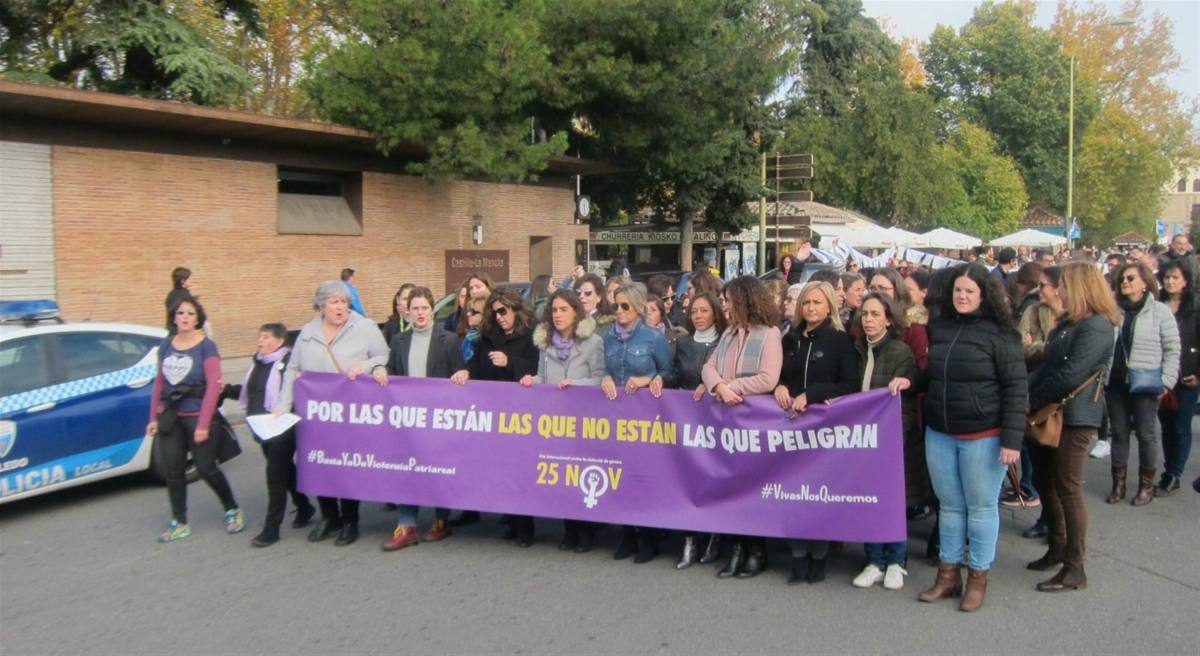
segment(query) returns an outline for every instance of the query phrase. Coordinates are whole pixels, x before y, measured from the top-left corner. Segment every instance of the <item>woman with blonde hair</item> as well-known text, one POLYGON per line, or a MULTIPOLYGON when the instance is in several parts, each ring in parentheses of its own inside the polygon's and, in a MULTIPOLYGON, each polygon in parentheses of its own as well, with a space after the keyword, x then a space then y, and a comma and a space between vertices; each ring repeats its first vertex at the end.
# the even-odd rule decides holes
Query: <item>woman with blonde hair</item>
MULTIPOLYGON (((846 331, 837 311, 836 290, 827 282, 810 282, 801 293, 792 330, 782 338, 783 361, 778 384, 773 393, 779 406, 788 413, 804 413, 809 406, 856 391, 856 382, 860 382, 858 367, 858 355, 852 338, 846 331)), ((792 540, 791 545, 792 565, 788 583, 793 585, 803 582, 816 583, 824 580, 830 542, 822 540, 792 540)))
POLYGON ((1098 269, 1086 262, 1070 262, 1061 267, 1057 294, 1066 309, 1047 337, 1040 366, 1034 373, 1029 384, 1029 408, 1036 410, 1052 403, 1063 403, 1063 426, 1058 445, 1046 459, 1039 459, 1041 480, 1049 482, 1040 489, 1048 532, 1049 550, 1041 558, 1028 564, 1029 570, 1046 571, 1061 564, 1063 568, 1052 578, 1037 585, 1038 591, 1053 592, 1085 588, 1087 581, 1083 568, 1087 525, 1087 514, 1083 493, 1083 473, 1091 437, 1100 425, 1104 409, 1101 395, 1107 369, 1114 351, 1113 328, 1121 324, 1121 314, 1098 269))

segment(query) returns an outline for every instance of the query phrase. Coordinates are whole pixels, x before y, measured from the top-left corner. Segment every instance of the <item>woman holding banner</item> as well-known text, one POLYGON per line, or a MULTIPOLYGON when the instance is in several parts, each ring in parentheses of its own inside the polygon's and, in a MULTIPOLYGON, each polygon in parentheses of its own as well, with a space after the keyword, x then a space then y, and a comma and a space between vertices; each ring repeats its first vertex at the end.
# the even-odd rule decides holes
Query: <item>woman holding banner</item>
MULTIPOLYGON (((926 603, 961 595, 960 611, 972 612, 982 607, 986 594, 988 572, 994 560, 999 528, 998 497, 1007 466, 1019 461, 1027 408, 1027 380, 1021 339, 1013 323, 1007 296, 998 278, 978 263, 954 269, 939 315, 930 325, 931 346, 928 372, 917 374, 918 387, 928 389, 923 406, 926 423, 926 457, 935 493, 939 500, 940 560, 935 584, 917 597, 926 603), (970 541, 968 581, 963 592, 961 564, 970 541)), ((894 392, 910 388, 911 379, 897 378, 890 386, 894 392)))
MULTIPOLYGON (((917 362, 910 347, 901 339, 908 327, 901 307, 888 295, 872 291, 864 301, 859 315, 862 335, 855 343, 859 359, 859 378, 862 391, 884 388, 896 377, 912 377, 917 369, 917 362)), ((855 587, 868 588, 881 581, 885 589, 897 590, 903 587, 907 564, 907 540, 890 543, 866 543, 864 548, 868 563, 862 571, 852 582, 855 587)), ((908 441, 915 418, 914 402, 910 394, 903 394, 901 406, 905 441, 908 441)), ((911 504, 924 501, 924 497, 907 501, 911 504)), ((909 470, 906 453, 905 471, 909 470)), ((879 280, 880 274, 876 273, 874 282, 879 280)))
MULTIPOLYGON (((536 374, 527 374, 518 381, 527 388, 536 383, 553 385, 560 389, 575 386, 598 386, 605 376, 603 340, 595 334, 595 321, 588 316, 578 296, 570 289, 558 289, 551 294, 540 323, 534 331, 533 341, 540 351, 536 374)), ((564 537, 557 548, 584 553, 591 551, 596 524, 577 520, 564 520, 564 537)))
MULTIPOLYGON (((702 379, 702 369, 717 345, 726 327, 724 314, 718 310, 722 306, 715 295, 703 293, 694 297, 689 307, 686 320, 688 332, 677 341, 671 369, 663 378, 667 387, 694 391, 695 399, 699 400, 707 390, 702 379)), ((713 562, 719 557, 720 545, 720 534, 709 535, 703 555, 698 552, 697 535, 693 532, 685 532, 683 552, 675 568, 684 570, 699 558, 699 562, 706 564, 713 562)))
MULTIPOLYGON (((803 413, 810 405, 855 392, 860 381, 857 356, 853 340, 845 331, 837 310, 836 291, 828 282, 810 282, 802 292, 792 330, 783 339, 783 362, 779 383, 775 388, 774 397, 781 408, 788 413, 803 413)), ((803 582, 816 583, 824 580, 830 542, 822 540, 792 540, 790 544, 792 556, 791 572, 787 582, 791 586, 803 582)))
MULTIPOLYGON (((602 392, 610 400, 616 400, 618 387, 631 395, 643 388, 648 388, 653 397, 660 398, 664 384, 664 377, 669 371, 671 363, 670 349, 664 335, 644 324, 646 298, 641 285, 631 283, 619 286, 614 293, 615 322, 610 330, 603 335, 606 374, 601 383, 602 392)), ((622 539, 613 556, 616 560, 627 558, 636 551, 634 562, 640 564, 652 560, 657 554, 657 530, 624 526, 622 539)))
MULTIPOLYGON (((506 287, 492 291, 486 303, 480 339, 474 358, 468 365, 471 379, 476 380, 512 382, 520 381, 524 376, 536 374, 539 354, 532 340, 533 320, 530 309, 518 292, 506 287)), ((532 516, 509 516, 509 522, 518 547, 530 547, 533 542, 534 523, 532 516)), ((471 510, 462 514, 468 517, 471 510)))
MULTIPOLYGON (((722 303, 728 326, 701 371, 705 389, 727 407, 743 403, 745 396, 770 394, 779 380, 779 373, 783 358, 777 304, 763 283, 753 276, 741 276, 728 283, 722 293, 722 303)), ((716 575, 721 578, 736 576, 743 578, 753 577, 767 568, 766 539, 739 537, 734 541, 729 563, 716 575)), ((694 299, 694 304, 703 303, 704 295, 694 299)))
MULTIPOLYGON (((350 290, 343 281, 323 281, 318 287, 313 300, 313 308, 320 313, 300 330, 287 366, 281 395, 274 413, 279 414, 292 411, 294 383, 298 375, 307 372, 344 374, 352 381, 368 371, 377 384, 386 386, 388 349, 378 328, 373 322, 350 310, 350 290)), ((347 546, 358 539, 359 500, 317 497, 323 518, 308 536, 309 541, 318 542, 338 533, 335 546, 347 546)))
MULTIPOLYGON (((411 329, 395 336, 391 344, 387 370, 390 375, 417 378, 449 378, 459 385, 466 382, 468 375, 456 335, 435 324, 433 314, 435 299, 432 292, 426 287, 415 287, 408 298, 408 316, 411 329)), ((417 531, 418 506, 411 504, 398 504, 399 516, 392 537, 381 546, 383 551, 394 551, 418 543, 417 531)), ((435 522, 419 540, 426 542, 437 542, 449 536, 451 531, 447 524, 450 510, 446 508, 435 508, 435 522)))

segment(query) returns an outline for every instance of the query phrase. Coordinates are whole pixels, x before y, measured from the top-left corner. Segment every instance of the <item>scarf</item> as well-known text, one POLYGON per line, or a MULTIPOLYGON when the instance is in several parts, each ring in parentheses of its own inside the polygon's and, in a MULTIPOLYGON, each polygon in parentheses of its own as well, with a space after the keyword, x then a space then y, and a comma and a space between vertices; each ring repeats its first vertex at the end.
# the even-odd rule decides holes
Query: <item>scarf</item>
POLYGON ((665 322, 658 325, 651 327, 661 334, 665 335, 667 327, 665 322))
POLYGON ((720 338, 716 331, 715 324, 704 331, 698 330, 693 333, 693 341, 699 344, 706 345, 711 344, 720 338))
POLYGON ((886 333, 877 340, 872 341, 870 338, 865 338, 866 342, 866 360, 861 389, 862 392, 869 391, 875 363, 875 359, 874 352, 875 348, 885 340, 887 336, 886 333))
POLYGON ((560 361, 564 361, 568 358, 571 349, 574 345, 576 340, 573 335, 571 338, 563 338, 557 331, 553 331, 551 338, 552 347, 555 355, 560 361))
POLYGON ((475 354, 479 339, 479 333, 478 328, 471 327, 460 343, 460 349, 463 356, 464 362, 469 362, 475 354))
POLYGON ((612 330, 615 336, 622 342, 627 342, 634 334, 641 323, 639 318, 633 325, 632 327, 626 328, 618 322, 614 322, 612 330))
MULTIPOLYGON (((269 410, 274 410, 281 386, 281 368, 278 364, 291 350, 287 347, 282 347, 265 356, 256 354, 254 359, 260 363, 273 365, 270 369, 264 392, 264 405, 269 410)), ((247 389, 250 377, 254 367, 250 366, 247 370, 243 380, 242 388, 237 402, 245 409, 247 402, 247 389)))
POLYGON ((768 328, 764 326, 757 326, 749 330, 727 329, 716 350, 716 367, 718 372, 724 372, 726 357, 734 357, 735 377, 744 377, 753 376, 759 373, 761 359, 765 345, 768 328), (732 344, 735 336, 741 339, 736 353, 730 353, 733 349, 732 344))

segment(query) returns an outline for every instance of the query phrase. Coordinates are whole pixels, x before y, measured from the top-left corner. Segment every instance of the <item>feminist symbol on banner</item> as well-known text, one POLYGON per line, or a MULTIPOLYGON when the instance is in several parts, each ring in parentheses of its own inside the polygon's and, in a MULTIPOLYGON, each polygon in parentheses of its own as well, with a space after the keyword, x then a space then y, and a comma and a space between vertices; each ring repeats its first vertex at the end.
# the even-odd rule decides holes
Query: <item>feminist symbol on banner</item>
POLYGON ((606 493, 609 487, 609 483, 608 474, 600 466, 593 465, 584 469, 580 478, 580 489, 585 494, 584 502, 587 508, 594 508, 598 502, 598 498, 606 493))

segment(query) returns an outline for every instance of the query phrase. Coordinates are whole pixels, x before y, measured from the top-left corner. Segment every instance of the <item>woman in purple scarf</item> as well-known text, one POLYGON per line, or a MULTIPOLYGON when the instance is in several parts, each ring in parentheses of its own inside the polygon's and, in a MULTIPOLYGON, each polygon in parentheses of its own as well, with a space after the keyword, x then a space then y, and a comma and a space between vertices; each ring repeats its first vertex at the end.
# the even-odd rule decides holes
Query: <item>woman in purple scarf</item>
MULTIPOLYGON (((251 540, 255 547, 268 547, 280 539, 280 528, 285 512, 287 494, 291 494, 296 511, 293 528, 307 526, 316 511, 306 495, 296 490, 296 466, 294 460, 296 442, 294 428, 266 441, 254 434, 261 446, 266 460, 266 479, 268 494, 268 508, 262 531, 251 540)), ((284 344, 287 334, 286 327, 280 323, 263 324, 259 331, 255 356, 240 386, 232 391, 237 393, 238 402, 248 415, 269 414, 277 402, 290 352, 284 344)))
MULTIPOLYGON (((533 336, 533 341, 540 351, 536 375, 523 376, 519 382, 527 388, 537 384, 554 385, 558 390, 572 386, 599 386, 605 375, 605 358, 603 340, 595 334, 596 322, 588 316, 578 295, 571 289, 559 289, 550 296, 533 336)), ((582 521, 564 520, 565 534, 559 545, 559 550, 573 550, 579 553, 586 553, 592 549, 595 524, 582 521)))

